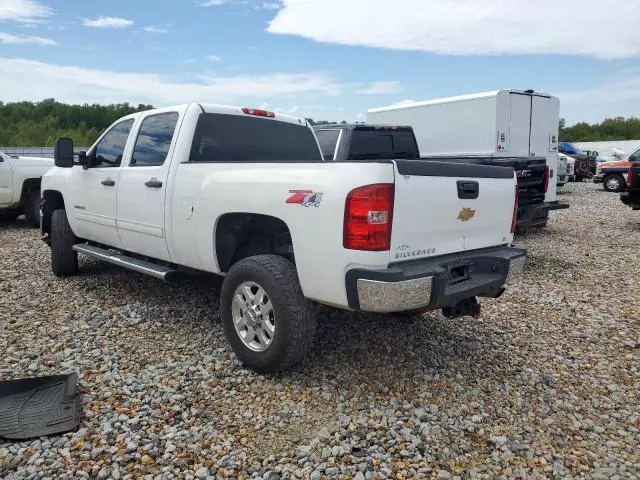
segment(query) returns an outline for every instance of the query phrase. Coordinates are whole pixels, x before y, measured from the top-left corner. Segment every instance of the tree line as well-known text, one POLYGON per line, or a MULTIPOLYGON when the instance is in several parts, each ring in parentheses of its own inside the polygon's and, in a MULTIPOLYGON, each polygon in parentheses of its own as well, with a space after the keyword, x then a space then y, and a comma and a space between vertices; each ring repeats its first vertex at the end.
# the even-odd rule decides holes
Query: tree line
MULTIPOLYGON (((141 104, 136 106, 128 103, 104 105, 92 104, 77 105, 58 102, 54 99, 47 99, 40 102, 26 102, 0 103, 0 146, 22 147, 29 146, 53 146, 58 137, 68 137, 74 140, 76 146, 90 146, 106 128, 117 119, 128 114, 153 108, 153 106, 141 104)), ((566 127, 564 118, 560 120, 559 140, 576 142, 589 141, 634 140, 640 139, 640 118, 615 117, 593 124, 582 122, 566 127)), ((313 126, 333 123, 346 123, 345 121, 337 122, 307 118, 313 126)))
POLYGON ((590 124, 586 122, 579 122, 569 127, 566 127, 564 118, 560 120, 560 126, 559 137, 560 141, 582 142, 589 141, 608 141, 631 140, 636 140, 640 139, 640 118, 630 117, 631 118, 618 117, 614 118, 608 118, 599 123, 590 124))
POLYGON ((72 105, 61 103, 53 99, 47 99, 40 102, 24 102, 6 103, 0 102, 0 146, 22 147, 27 146, 53 146, 58 137, 68 137, 74 140, 75 145, 82 146, 90 146, 106 128, 120 117, 136 112, 153 108, 152 104, 135 106, 128 103, 105 105, 92 104, 72 105))

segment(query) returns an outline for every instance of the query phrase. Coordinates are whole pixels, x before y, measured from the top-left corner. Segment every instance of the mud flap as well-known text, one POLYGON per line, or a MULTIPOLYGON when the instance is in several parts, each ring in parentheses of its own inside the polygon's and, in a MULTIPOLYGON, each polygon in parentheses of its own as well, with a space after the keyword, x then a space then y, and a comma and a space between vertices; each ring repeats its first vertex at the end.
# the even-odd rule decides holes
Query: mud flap
POLYGON ((19 440, 48 435, 69 431, 77 427, 80 422, 81 403, 80 397, 76 392, 77 374, 71 374, 0 381, 0 436, 9 439, 19 440))

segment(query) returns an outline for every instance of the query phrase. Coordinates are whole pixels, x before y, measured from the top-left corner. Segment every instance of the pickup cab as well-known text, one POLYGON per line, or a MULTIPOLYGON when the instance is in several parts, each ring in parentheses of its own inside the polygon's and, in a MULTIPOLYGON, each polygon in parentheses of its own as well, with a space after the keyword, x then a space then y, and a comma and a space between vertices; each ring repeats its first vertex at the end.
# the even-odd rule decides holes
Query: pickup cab
POLYGON ((41 178, 53 165, 53 159, 36 157, 12 157, 0 151, 0 219, 10 220, 24 214, 28 222, 36 227, 40 227, 40 218, 41 178))
POLYGON ((307 120, 258 109, 193 103, 136 113, 117 120, 87 152, 74 157, 72 141, 64 138, 56 141, 55 166, 43 177, 42 235, 51 248, 51 266, 56 277, 78 273, 78 252, 164 280, 185 268, 224 276, 220 298, 222 323, 231 346, 243 364, 262 372, 276 371, 299 362, 312 346, 316 328, 315 305, 320 304, 344 309, 383 313, 441 309, 447 316, 478 315, 477 296, 497 298, 522 272, 526 251, 512 246, 516 180, 512 169, 478 165, 466 165, 398 159, 371 159, 340 162, 325 162, 316 137, 307 120))
MULTIPOLYGON (((463 164, 488 165, 508 168, 514 171, 517 181, 517 191, 518 201, 516 227, 520 231, 546 226, 551 205, 544 200, 549 184, 550 170, 544 157, 507 157, 485 156, 421 156, 413 128, 409 126, 376 125, 364 124, 337 124, 335 125, 323 125, 314 127, 325 160, 338 162, 368 159, 381 159, 388 158, 430 161, 463 164)), ((565 208, 569 205, 556 202, 555 208, 565 208)))
POLYGON ((627 184, 627 191, 621 193, 620 196, 621 201, 626 205, 630 207, 634 210, 640 210, 640 162, 636 162, 628 171, 626 180, 627 184))

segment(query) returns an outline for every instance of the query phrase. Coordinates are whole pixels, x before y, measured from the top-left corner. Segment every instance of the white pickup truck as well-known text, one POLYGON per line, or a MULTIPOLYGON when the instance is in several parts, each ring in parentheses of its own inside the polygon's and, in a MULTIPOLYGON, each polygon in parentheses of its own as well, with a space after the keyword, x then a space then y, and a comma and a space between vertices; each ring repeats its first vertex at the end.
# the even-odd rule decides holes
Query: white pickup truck
POLYGON ((24 213, 27 221, 36 227, 40 227, 40 218, 41 178, 54 164, 53 159, 34 157, 22 157, 14 158, 0 151, 0 220, 13 219, 24 213))
MULTIPOLYGON (((523 268, 526 251, 512 246, 516 179, 511 168, 384 158, 325 162, 313 130, 306 120, 256 109, 200 104, 189 104, 131 114, 115 122, 86 153, 74 160, 72 140, 58 139, 55 154, 56 166, 43 177, 42 238, 50 244, 53 273, 58 276, 75 274, 78 270, 77 252, 163 279, 184 268, 224 275, 221 295, 221 316, 227 338, 241 361, 259 371, 273 371, 293 365, 311 348, 316 326, 314 305, 322 304, 344 309, 377 312, 402 312, 441 309, 450 317, 479 314, 476 296, 498 297, 523 268)), ((377 131, 383 141, 387 132, 377 131)))

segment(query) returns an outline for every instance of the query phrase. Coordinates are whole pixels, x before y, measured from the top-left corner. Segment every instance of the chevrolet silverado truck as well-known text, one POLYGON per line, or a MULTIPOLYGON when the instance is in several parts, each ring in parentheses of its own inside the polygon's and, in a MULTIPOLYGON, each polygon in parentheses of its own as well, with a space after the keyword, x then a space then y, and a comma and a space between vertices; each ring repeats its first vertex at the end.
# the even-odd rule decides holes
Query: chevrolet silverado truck
POLYGON ((636 162, 629 170, 627 176, 627 191, 621 193, 620 196, 621 201, 626 205, 630 207, 634 210, 640 210, 640 162, 636 162))
POLYGON ((13 220, 23 213, 28 222, 36 227, 40 227, 40 218, 41 178, 53 165, 53 159, 34 157, 13 157, 0 152, 0 220, 13 220))
POLYGON ((593 177, 593 183, 602 183, 605 190, 609 192, 620 192, 625 190, 627 184, 626 177, 631 167, 640 163, 640 148, 623 160, 603 162, 598 164, 596 168, 596 173, 593 177))
POLYGON ((41 234, 50 247, 53 275, 62 276, 77 274, 79 253, 164 280, 182 269, 202 271, 224 276, 220 298, 222 323, 230 345, 243 364, 262 372, 276 371, 299 362, 312 346, 316 328, 315 307, 319 304, 345 309, 385 313, 441 309, 450 317, 479 314, 476 296, 497 298, 523 270, 525 250, 512 246, 516 180, 511 168, 393 159, 372 159, 337 162, 324 161, 316 136, 307 120, 256 109, 193 103, 136 113, 115 121, 87 152, 74 157, 72 140, 63 138, 56 141, 55 166, 43 178, 41 234))
MULTIPOLYGON (((546 226, 551 206, 544 200, 549 184, 550 171, 543 157, 452 156, 421 157, 413 129, 409 126, 372 125, 368 124, 337 124, 335 125, 323 125, 314 127, 325 160, 335 162, 387 158, 472 164, 498 166, 513 169, 517 179, 518 205, 516 227, 520 231, 546 226)), ((554 208, 567 208, 568 204, 557 203, 554 208)))

